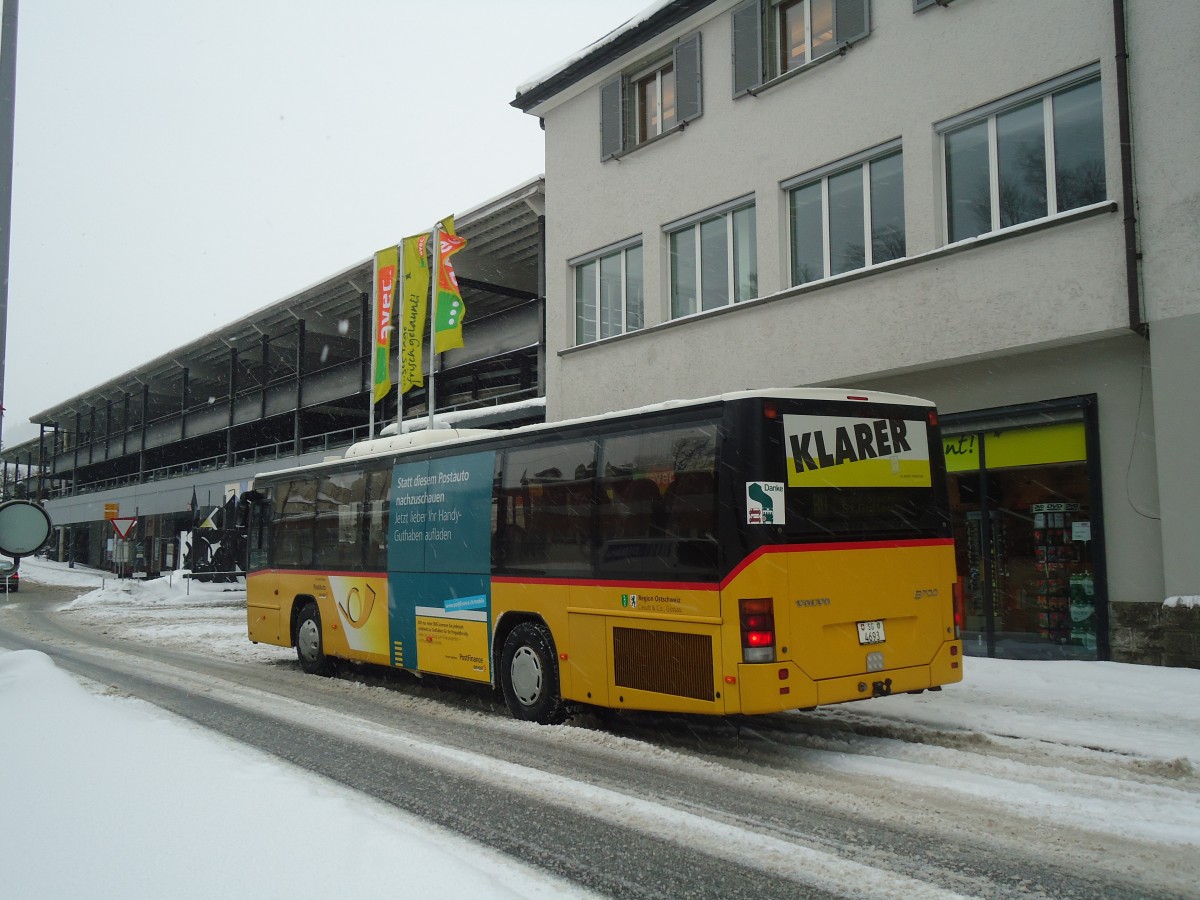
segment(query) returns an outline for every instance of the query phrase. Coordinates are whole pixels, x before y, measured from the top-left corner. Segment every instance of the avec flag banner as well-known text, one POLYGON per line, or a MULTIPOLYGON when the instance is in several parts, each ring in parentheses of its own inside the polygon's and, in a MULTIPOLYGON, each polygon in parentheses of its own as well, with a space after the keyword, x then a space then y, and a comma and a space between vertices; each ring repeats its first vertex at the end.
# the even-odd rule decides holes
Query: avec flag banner
POLYGON ((390 362, 390 350, 394 297, 398 265, 398 252, 396 247, 390 247, 375 253, 373 287, 374 298, 373 307, 374 355, 373 374, 373 401, 378 404, 391 390, 390 362))
POLYGON ((422 350, 431 280, 428 253, 429 233, 403 239, 401 246, 403 258, 403 276, 401 300, 401 325, 399 342, 400 393, 405 394, 411 387, 424 385, 422 357, 422 350))
POLYGON ((466 239, 456 235, 452 215, 441 222, 439 234, 436 316, 434 327, 434 352, 438 353, 463 346, 462 325, 465 308, 450 257, 466 246, 466 239))

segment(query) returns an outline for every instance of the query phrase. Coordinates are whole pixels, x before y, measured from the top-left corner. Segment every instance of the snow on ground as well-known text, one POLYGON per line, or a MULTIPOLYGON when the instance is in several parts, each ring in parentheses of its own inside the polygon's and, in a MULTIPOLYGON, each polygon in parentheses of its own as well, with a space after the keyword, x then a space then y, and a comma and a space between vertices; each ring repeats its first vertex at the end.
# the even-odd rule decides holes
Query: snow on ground
MULTIPOLYGON (((585 897, 579 890, 349 790, 202 729, 141 702, 96 694, 70 677, 39 651, 0 652, 0 823, 0 868, 4 896, 113 898, 171 896, 175 898, 365 896, 528 898, 585 897), (311 845, 312 821, 322 821, 321 847, 311 845), (338 865, 310 865, 314 852, 338 865)), ((93 612, 106 607, 122 619, 134 605, 143 611, 134 630, 160 629, 169 642, 230 641, 236 618, 239 641, 245 646, 244 591, 231 593, 184 582, 116 580, 99 572, 28 559, 21 564, 22 581, 94 589, 75 604, 93 612), (199 624, 200 615, 189 612, 191 623, 167 624, 171 614, 198 607, 216 615, 216 627, 199 624)))
POLYGON ((245 585, 204 582, 186 578, 186 572, 174 572, 153 580, 119 579, 110 573, 79 566, 71 568, 63 564, 28 557, 21 562, 21 579, 25 582, 83 588, 79 598, 66 606, 77 623, 97 626, 103 633, 128 639, 143 640, 239 659, 294 658, 294 652, 284 648, 251 644, 246 638, 245 585))
MULTIPOLYGON (((1190 855, 1200 846, 1200 671, 1107 663, 966 659, 966 681, 938 692, 837 706, 804 715, 813 728, 803 739, 807 763, 840 772, 987 800, 1025 818, 1146 841, 1190 855)), ((131 822, 105 831, 103 848, 56 877, 105 866, 125 828, 180 833, 180 847, 227 839, 230 847, 212 848, 231 861, 227 884, 263 885, 264 897, 298 893, 278 880, 288 867, 273 865, 270 877, 256 871, 247 851, 252 837, 267 834, 280 843, 257 857, 285 860, 285 847, 300 836, 286 825, 312 817, 313 794, 347 821, 340 833, 362 834, 364 825, 388 822, 378 831, 404 853, 430 854, 416 825, 353 794, 197 730, 146 706, 70 692, 71 683, 38 654, 0 655, 0 721, 27 723, 0 738, 0 758, 17 760, 0 774, 0 797, 18 791, 32 811, 20 812, 19 851, 0 840, 0 870, 31 859, 39 835, 83 812, 120 810, 131 822), (180 763, 217 774, 186 781, 202 786, 161 810, 155 802, 129 804, 130 797, 162 798, 179 782, 180 763), (246 777, 275 786, 281 800, 241 815, 246 777), (82 760, 71 748, 82 743, 112 750, 82 760), (234 828, 211 810, 239 808, 234 828), (55 717, 37 719, 44 709, 56 709, 55 717), (145 791, 146 777, 162 782, 145 791)), ((38 560, 25 560, 21 570, 24 581, 92 588, 64 607, 64 613, 110 634, 240 659, 290 659, 292 650, 252 645, 245 638, 244 590, 232 585, 201 584, 176 577, 146 582, 127 580, 38 560)), ((481 896, 533 895, 550 890, 545 879, 517 873, 478 849, 456 849, 456 838, 438 836, 435 842, 456 856, 502 872, 481 896)), ((559 733, 562 740, 596 741, 596 733, 568 728, 559 733)), ((372 858, 352 838, 346 858, 372 858)), ((661 830, 672 812, 656 805, 652 814, 661 830)), ((723 767, 716 777, 761 777, 723 767)), ((438 895, 449 893, 446 875, 438 874, 438 895)), ((445 869, 473 880, 476 870, 445 869)), ((374 872, 362 872, 362 888, 370 887, 374 872)), ((588 793, 593 813, 606 805, 588 793)), ((318 893, 307 880, 300 895, 318 893)))

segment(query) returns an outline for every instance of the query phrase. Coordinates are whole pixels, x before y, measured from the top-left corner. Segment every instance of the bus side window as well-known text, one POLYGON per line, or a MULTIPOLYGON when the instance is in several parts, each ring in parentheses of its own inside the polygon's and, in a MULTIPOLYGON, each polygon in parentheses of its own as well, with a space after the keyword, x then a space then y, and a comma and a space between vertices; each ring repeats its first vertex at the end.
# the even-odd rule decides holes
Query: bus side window
POLYGON ((363 565, 360 512, 366 488, 364 475, 361 469, 333 474, 321 478, 317 495, 316 538, 316 562, 320 567, 353 571, 361 570, 363 565))
POLYGON ((625 539, 661 536, 665 510, 662 496, 656 483, 649 478, 628 476, 608 479, 605 485, 610 497, 604 539, 625 539))
POLYGON ((383 469, 367 473, 366 494, 363 499, 367 525, 364 536, 365 544, 364 564, 367 571, 382 571, 387 569, 387 556, 388 522, 390 511, 389 491, 390 483, 389 473, 383 469))
POLYGON ((295 479, 277 487, 275 491, 272 516, 277 524, 272 558, 274 566, 284 568, 299 568, 312 566, 313 560, 313 548, 316 487, 316 480, 295 479))
POLYGON ((507 569, 521 569, 565 575, 591 575, 595 504, 595 443, 589 439, 555 446, 525 448, 506 452, 500 488, 495 492, 504 498, 501 508, 514 525, 497 532, 497 553, 507 569))
POLYGON ((698 577, 711 577, 717 569, 715 536, 715 432, 710 425, 678 425, 645 429, 604 438, 602 449, 602 464, 605 475, 601 491, 610 501, 601 520, 601 545, 598 562, 601 574, 648 577, 674 576, 687 569, 698 577))
POLYGON ((270 562, 269 529, 271 510, 271 501, 269 497, 255 494, 248 497, 246 530, 247 540, 247 571, 252 571, 268 567, 270 562))
POLYGON ((666 491, 667 532, 676 537, 705 537, 715 535, 715 479, 711 471, 687 471, 678 473, 666 491))

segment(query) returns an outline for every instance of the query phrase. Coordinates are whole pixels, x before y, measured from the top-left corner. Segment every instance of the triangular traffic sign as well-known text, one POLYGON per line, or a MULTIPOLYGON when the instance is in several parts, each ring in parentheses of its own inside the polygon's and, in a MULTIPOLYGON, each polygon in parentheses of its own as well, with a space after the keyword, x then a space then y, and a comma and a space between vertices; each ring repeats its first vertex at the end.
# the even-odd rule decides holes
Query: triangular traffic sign
POLYGON ((134 517, 118 517, 110 520, 119 538, 125 541, 138 519, 134 517))

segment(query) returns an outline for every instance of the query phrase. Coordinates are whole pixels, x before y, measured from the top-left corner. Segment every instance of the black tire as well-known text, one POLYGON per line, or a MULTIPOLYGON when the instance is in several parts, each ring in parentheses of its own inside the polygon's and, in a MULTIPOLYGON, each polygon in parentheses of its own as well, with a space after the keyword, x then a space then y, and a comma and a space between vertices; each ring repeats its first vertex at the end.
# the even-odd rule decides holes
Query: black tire
POLYGON ((541 622, 525 622, 514 627, 505 640, 502 654, 500 680, 506 704, 515 718, 545 724, 561 724, 567 717, 567 709, 561 697, 556 653, 551 632, 541 622))
POLYGON ((295 645, 300 666, 307 674, 328 675, 333 671, 333 663, 324 653, 320 613, 316 603, 309 601, 302 606, 297 619, 295 645))

